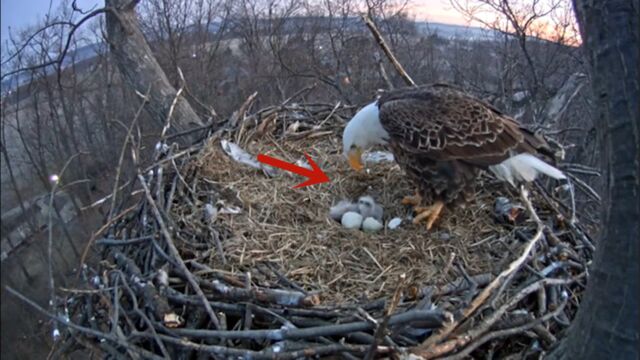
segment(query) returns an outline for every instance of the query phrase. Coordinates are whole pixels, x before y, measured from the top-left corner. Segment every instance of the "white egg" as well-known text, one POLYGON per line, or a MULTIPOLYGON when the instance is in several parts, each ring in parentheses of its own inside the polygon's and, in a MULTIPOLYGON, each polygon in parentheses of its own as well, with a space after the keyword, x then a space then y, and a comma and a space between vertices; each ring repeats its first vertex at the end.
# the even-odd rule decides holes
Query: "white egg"
POLYGON ((401 225, 402 221, 402 219, 398 217, 397 217, 390 220, 387 225, 387 228, 392 230, 397 228, 401 225))
POLYGON ((367 217, 364 221, 362 225, 364 231, 371 232, 375 232, 380 230, 383 228, 383 224, 374 218, 372 217, 367 217))
POLYGON ((362 223, 363 219, 362 215, 356 212, 352 211, 348 211, 342 216, 341 221, 342 225, 346 228, 351 229, 359 229, 362 223))

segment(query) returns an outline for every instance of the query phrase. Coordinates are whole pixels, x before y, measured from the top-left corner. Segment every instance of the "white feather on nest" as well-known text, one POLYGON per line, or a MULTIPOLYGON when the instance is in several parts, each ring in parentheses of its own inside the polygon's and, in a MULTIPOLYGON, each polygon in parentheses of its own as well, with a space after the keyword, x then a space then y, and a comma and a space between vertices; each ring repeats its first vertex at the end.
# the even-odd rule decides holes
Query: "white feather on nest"
POLYGON ((271 166, 265 165, 257 161, 254 156, 250 154, 236 144, 232 142, 225 140, 221 140, 221 146, 224 152, 228 155, 234 160, 239 163, 247 165, 254 168, 262 170, 269 176, 274 176, 277 174, 277 170, 271 166))

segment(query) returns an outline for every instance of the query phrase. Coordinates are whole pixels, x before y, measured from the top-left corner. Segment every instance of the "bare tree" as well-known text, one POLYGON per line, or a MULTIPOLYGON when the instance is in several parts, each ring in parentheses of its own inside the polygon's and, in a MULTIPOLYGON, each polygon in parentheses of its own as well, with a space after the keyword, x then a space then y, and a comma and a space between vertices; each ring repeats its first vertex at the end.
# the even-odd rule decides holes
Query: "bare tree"
POLYGON ((537 0, 450 0, 453 7, 471 21, 477 22, 494 31, 501 34, 501 45, 497 50, 503 60, 501 64, 503 78, 502 83, 503 92, 510 97, 513 91, 528 90, 532 101, 543 101, 554 95, 553 91, 557 86, 552 85, 558 71, 566 69, 566 64, 561 55, 572 49, 564 45, 576 44, 576 34, 571 31, 574 24, 570 6, 568 0, 541 1, 537 0), (552 43, 544 41, 551 38, 552 43), (513 89, 514 85, 521 89, 513 89))

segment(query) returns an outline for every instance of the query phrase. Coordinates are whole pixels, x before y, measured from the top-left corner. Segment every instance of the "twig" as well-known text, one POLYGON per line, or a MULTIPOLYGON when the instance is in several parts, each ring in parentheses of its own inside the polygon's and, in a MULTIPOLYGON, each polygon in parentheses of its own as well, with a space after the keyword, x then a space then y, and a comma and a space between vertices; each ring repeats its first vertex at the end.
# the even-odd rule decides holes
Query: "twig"
POLYGON ((332 109, 328 115, 316 126, 313 127, 319 129, 334 115, 334 114, 337 109, 342 105, 341 102, 338 102, 332 109))
POLYGON ((459 270, 462 274, 468 285, 468 289, 467 293, 464 297, 463 299, 465 306, 469 304, 478 288, 478 284, 474 281, 472 277, 470 277, 464 268, 464 267, 461 263, 457 263, 457 266, 459 270))
POLYGON ((228 286, 217 280, 207 283, 203 282, 201 285, 214 290, 222 298, 238 301, 256 300, 262 302, 294 307, 318 305, 320 300, 318 294, 308 294, 296 291, 253 287, 249 289, 232 287, 228 286))
MULTIPOLYGON (((565 221, 565 222, 573 232, 590 251, 595 251, 595 247, 583 230, 573 221, 565 221)), ((560 210, 558 206, 549 196, 546 192, 544 188, 538 184, 535 186, 541 191, 539 192, 542 196, 546 200, 548 205, 552 207, 556 212, 566 219, 566 217, 560 210)))
MULTIPOLYGON (((245 309, 243 322, 242 329, 247 330, 251 330, 252 325, 253 323, 253 319, 252 306, 246 306, 245 309)), ((247 272, 245 276, 245 289, 250 290, 252 285, 251 272, 247 272)), ((250 341, 243 342, 245 347, 250 347, 250 341)))
POLYGON ((546 349, 551 348, 549 347, 557 342, 557 338, 541 323, 542 324, 536 324, 532 329, 537 336, 542 339, 545 344, 542 346, 546 349))
POLYGON ((226 265, 227 262, 223 246, 218 232, 214 227, 210 226, 209 227, 209 231, 213 239, 217 251, 223 265, 226 265))
POLYGON ((310 85, 299 90, 295 93, 286 99, 282 102, 281 106, 283 106, 287 105, 290 101, 306 92, 307 92, 314 89, 317 85, 317 83, 314 83, 310 85))
POLYGON ((136 244, 140 243, 145 242, 154 238, 155 237, 152 235, 140 237, 128 239, 111 239, 107 238, 98 240, 96 241, 96 245, 109 246, 123 246, 136 244))
MULTIPOLYGON (((54 201, 56 192, 59 184, 67 168, 74 159, 82 153, 76 153, 69 158, 65 163, 59 175, 59 180, 54 182, 53 186, 50 193, 48 213, 48 251, 47 249, 48 271, 50 292, 49 305, 52 311, 55 311, 56 304, 55 295, 55 282, 53 272, 53 223, 52 216, 55 204, 54 201)), ((59 331, 55 322, 54 324, 53 335, 54 341, 58 340, 59 331)))
POLYGON ((548 278, 540 280, 530 285, 519 291, 516 295, 512 297, 502 306, 484 319, 480 324, 469 331, 463 336, 461 338, 475 339, 481 334, 485 332, 494 324, 511 308, 528 296, 539 289, 548 286, 567 285, 586 275, 582 274, 579 276, 574 278, 564 279, 560 279, 548 278))
POLYGON ((591 187, 582 180, 576 176, 570 173, 566 173, 570 180, 571 179, 573 183, 577 184, 579 189, 580 189, 588 196, 593 200, 599 203, 601 202, 601 198, 597 192, 591 187))
MULTIPOLYGON (((443 296, 457 293, 468 290, 470 285, 464 277, 461 277, 445 285, 436 287, 433 293, 433 296, 443 296)), ((488 284, 495 278, 493 274, 489 273, 485 273, 472 276, 470 277, 479 288, 488 284)), ((429 286, 421 291, 422 294, 428 289, 434 288, 433 286, 429 286)))
POLYGON ((182 85, 176 93, 172 102, 169 109, 166 120, 160 135, 161 138, 164 138, 171 125, 171 118, 177 104, 181 95, 184 90, 185 86, 185 82, 184 77, 180 68, 178 66, 177 70, 180 77, 182 81, 182 85))
POLYGON ((254 92, 242 103, 238 110, 234 112, 229 120, 229 129, 235 129, 239 122, 240 122, 241 128, 237 132, 235 142, 239 145, 244 129, 244 122, 240 121, 244 116, 247 110, 253 102, 257 96, 259 92, 254 92))
MULTIPOLYGON (((287 309, 275 308, 270 309, 270 310, 282 316, 293 316, 314 317, 320 319, 334 319, 342 314, 338 311, 328 311, 324 309, 286 308, 287 309)), ((190 295, 183 294, 171 288, 167 288, 167 296, 170 301, 180 304, 187 305, 198 305, 201 303, 200 299, 190 295)), ((240 315, 244 312, 244 308, 236 302, 230 303, 219 301, 209 301, 212 307, 220 311, 229 313, 235 315, 240 315)))
POLYGON ((116 176, 115 176, 113 189, 111 195, 112 200, 107 220, 111 219, 115 210, 116 199, 118 190, 119 190, 118 185, 120 178, 125 155, 126 151, 125 151, 128 143, 133 141, 132 137, 132 131, 134 127, 148 100, 150 90, 150 86, 146 94, 133 119, 128 129, 119 155, 118 164, 116 168, 116 176))
POLYGON ((381 76, 385 82, 387 86, 388 89, 394 89, 393 83, 391 81, 388 75, 381 58, 378 53, 375 53, 375 59, 378 64, 379 69, 381 76))
POLYGON ((547 300, 546 291, 544 287, 540 287, 537 291, 537 303, 538 305, 537 312, 540 316, 547 312, 547 300))
POLYGON ((94 17, 107 12, 115 13, 112 7, 104 7, 95 10, 82 18, 77 23, 65 22, 57 22, 50 24, 39 30, 28 38, 22 47, 2 63, 3 65, 23 51, 27 47, 29 42, 39 33, 53 26, 60 25, 65 25, 72 26, 68 34, 63 48, 59 55, 55 59, 42 63, 31 66, 21 68, 11 71, 5 73, 0 76, 0 80, 2 80, 16 74, 26 71, 30 71, 48 67, 48 66, 55 65, 60 68, 70 48, 74 34, 80 28, 82 24, 94 17))
POLYGON ((290 280, 276 268, 276 265, 270 262, 265 262, 265 266, 274 273, 280 282, 306 295, 309 293, 303 288, 294 282, 290 280))
MULTIPOLYGON (((145 313, 140 310, 135 294, 127 282, 125 274, 122 271, 117 270, 113 271, 122 279, 124 288, 127 290, 132 301, 134 312, 146 323, 163 355, 165 358, 169 357, 165 346, 162 341, 158 337, 158 335, 154 328, 152 323, 145 313)), ((143 296, 146 296, 145 301, 152 302, 154 303, 155 310, 161 307, 169 309, 164 297, 160 298, 160 296, 156 293, 152 283, 148 282, 149 286, 142 287, 143 296), (150 288, 153 291, 149 291, 150 288)), ((133 328, 132 324, 128 324, 133 328)))

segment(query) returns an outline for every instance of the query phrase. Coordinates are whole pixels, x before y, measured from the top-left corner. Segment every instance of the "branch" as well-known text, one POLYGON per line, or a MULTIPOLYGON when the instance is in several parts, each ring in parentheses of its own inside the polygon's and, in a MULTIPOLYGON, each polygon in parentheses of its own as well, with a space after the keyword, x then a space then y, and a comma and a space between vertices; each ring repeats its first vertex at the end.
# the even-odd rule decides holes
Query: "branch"
POLYGON ((17 69, 4 74, 0 78, 1 81, 8 77, 22 72, 35 70, 49 66, 54 64, 60 66, 65 58, 71 44, 71 41, 74 34, 83 23, 100 14, 105 13, 112 10, 110 8, 104 7, 93 11, 81 19, 77 23, 61 22, 56 22, 38 30, 35 34, 28 38, 26 43, 14 54, 2 64, 17 56, 21 52, 22 52, 27 45, 29 41, 31 41, 36 34, 52 26, 59 25, 68 25, 72 26, 67 38, 63 51, 60 53, 56 59, 36 65, 17 69))
POLYGON ((260 288, 240 288, 228 286, 217 280, 210 282, 202 282, 201 285, 212 289, 224 298, 236 301, 242 301, 255 300, 267 303, 273 303, 286 306, 300 307, 301 306, 312 306, 320 304, 319 296, 315 294, 308 295, 302 292, 278 289, 260 288))
POLYGON ((396 70, 406 83, 410 86, 416 86, 416 84, 413 80, 407 73, 403 67, 389 48, 375 24, 368 14, 362 16, 365 23, 372 33, 379 46, 381 47, 385 54, 393 65, 396 70))

